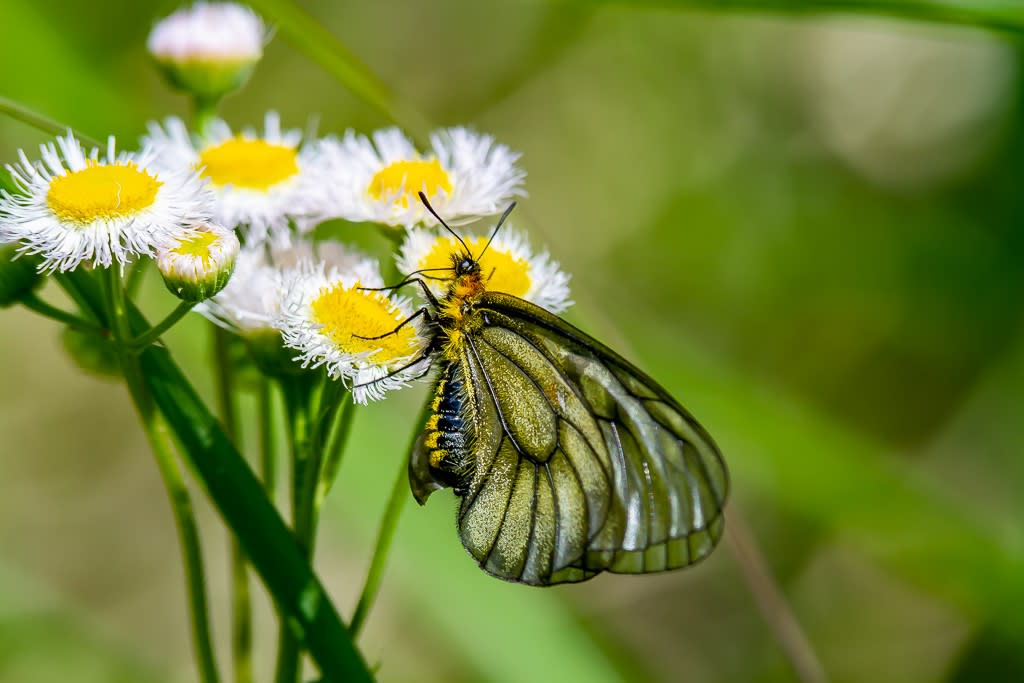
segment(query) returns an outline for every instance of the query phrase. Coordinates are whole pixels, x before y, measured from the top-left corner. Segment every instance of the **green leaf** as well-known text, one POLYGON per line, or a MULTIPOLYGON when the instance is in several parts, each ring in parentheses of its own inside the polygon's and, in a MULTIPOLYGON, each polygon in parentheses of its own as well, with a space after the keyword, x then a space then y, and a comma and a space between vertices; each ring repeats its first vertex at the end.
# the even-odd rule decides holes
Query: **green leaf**
POLYGON ((290 624, 299 630, 301 637, 328 681, 372 681, 371 676, 326 593, 281 517, 269 501, 259 481, 228 439, 213 416, 164 349, 151 346, 140 358, 146 381, 155 401, 180 442, 184 453, 226 522, 230 527, 290 624))
MULTIPOLYGON (((150 347, 139 356, 146 384, 154 400, 181 446, 182 453, 251 561, 285 619, 305 645, 327 681, 372 681, 373 677, 367 668, 326 592, 284 521, 267 497, 261 483, 224 433, 217 421, 164 348, 150 347)), ((102 308, 96 281, 84 272, 74 271, 64 275, 100 312, 102 308)), ((151 326, 135 308, 129 310, 134 333, 138 334, 151 326)))

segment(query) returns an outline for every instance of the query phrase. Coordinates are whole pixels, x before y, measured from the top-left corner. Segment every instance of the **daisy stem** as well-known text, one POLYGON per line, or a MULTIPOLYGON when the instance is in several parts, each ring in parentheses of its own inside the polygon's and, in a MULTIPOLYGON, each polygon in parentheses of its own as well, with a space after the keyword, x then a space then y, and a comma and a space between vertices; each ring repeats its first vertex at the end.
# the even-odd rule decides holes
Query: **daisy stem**
POLYGON ((400 459, 400 466, 392 486, 381 524, 367 576, 350 624, 350 630, 353 640, 357 639, 377 596, 392 542, 404 505, 408 499, 408 475, 407 471, 408 455, 414 447, 422 426, 431 414, 431 397, 428 397, 415 424, 409 447, 406 452, 406 456, 400 459))
POLYGON ((69 312, 65 311, 45 302, 33 292, 22 297, 21 302, 25 307, 43 316, 63 323, 73 328, 98 335, 104 337, 108 337, 108 331, 101 327, 69 312))
POLYGON ((140 286, 146 271, 149 261, 145 259, 141 259, 130 267, 127 274, 125 287, 127 292, 130 297, 134 296, 140 286))
MULTIPOLYGON (((233 534, 230 539, 230 579, 232 590, 232 655, 236 683, 250 683, 252 679, 252 660, 253 636, 251 599, 247 567, 247 558, 233 534)), ((234 396, 235 386, 233 368, 229 353, 230 333, 219 327, 211 324, 213 335, 213 350, 217 393, 218 411, 227 436, 236 447, 240 447, 234 396)))
POLYGON ((94 301, 82 291, 76 280, 66 274, 59 273, 54 276, 58 284, 73 301, 77 304, 82 315, 97 323, 97 326, 107 331, 104 333, 109 334, 109 330, 104 327, 103 317, 104 311, 96 307, 94 301))
POLYGON ((345 389, 343 383, 325 378, 320 390, 315 396, 311 414, 313 420, 311 426, 311 450, 309 460, 304 468, 299 495, 299 513, 296 520, 296 534, 305 546, 309 557, 314 555, 319 514, 318 494, 328 448, 330 433, 337 420, 339 411, 345 411, 344 403, 345 389))
MULTIPOLYGON (((304 553, 309 558, 309 546, 299 529, 304 526, 301 493, 306 470, 309 466, 312 448, 311 417, 315 412, 311 407, 316 404, 314 385, 308 381, 308 376, 301 376, 282 378, 281 387, 285 402, 289 434, 291 470, 291 504, 293 533, 304 553)), ((299 672, 301 651, 299 640, 283 620, 280 625, 278 656, 275 675, 275 683, 295 683, 299 672)))
POLYGON ((141 335, 133 339, 126 342, 127 347, 135 351, 141 351, 154 342, 164 333, 179 321, 183 317, 194 308, 195 303, 182 301, 171 313, 160 322, 141 335))
POLYGON ((128 388, 154 454, 168 494, 180 541, 191 608, 193 644, 195 650, 200 680, 204 683, 218 683, 219 679, 210 631, 204 568, 199 534, 187 487, 180 468, 172 452, 171 437, 156 410, 143 378, 137 357, 130 353, 124 342, 128 336, 128 323, 119 266, 107 267, 107 293, 109 304, 109 319, 118 347, 120 359, 128 388))
POLYGON ((219 99, 199 97, 198 96, 193 99, 193 111, 196 130, 201 134, 205 133, 206 129, 210 123, 216 116, 219 99))
POLYGON ((14 101, 4 97, 0 97, 0 114, 4 114, 42 132, 57 136, 64 135, 70 131, 79 141, 88 146, 101 148, 104 146, 99 142, 49 118, 36 113, 14 101))
POLYGON ((318 21, 289 0, 250 0, 249 4, 263 16, 272 22, 276 28, 295 48, 320 65, 362 101, 374 107, 390 120, 400 124, 418 140, 424 139, 428 128, 425 118, 409 104, 400 100, 391 90, 336 37, 318 21))
POLYGON ((350 395, 347 391, 339 397, 339 403, 331 431, 325 446, 325 459, 319 474, 319 478, 315 495, 314 508, 317 514, 336 479, 355 412, 355 403, 350 399, 350 395))
MULTIPOLYGON (((292 474, 291 499, 293 530, 296 540, 308 559, 312 559, 315 549, 316 531, 318 518, 317 493, 324 460, 326 425, 331 425, 344 397, 342 384, 323 377, 315 380, 310 374, 282 379, 281 386, 288 416, 292 474)), ((279 683, 295 683, 301 662, 301 645, 288 627, 282 623, 275 681, 279 683)))
POLYGON ((276 468, 277 462, 275 449, 276 443, 273 416, 273 386, 267 378, 263 377, 260 381, 258 394, 260 454, 261 476, 263 485, 269 499, 273 501, 275 497, 276 483, 276 468))

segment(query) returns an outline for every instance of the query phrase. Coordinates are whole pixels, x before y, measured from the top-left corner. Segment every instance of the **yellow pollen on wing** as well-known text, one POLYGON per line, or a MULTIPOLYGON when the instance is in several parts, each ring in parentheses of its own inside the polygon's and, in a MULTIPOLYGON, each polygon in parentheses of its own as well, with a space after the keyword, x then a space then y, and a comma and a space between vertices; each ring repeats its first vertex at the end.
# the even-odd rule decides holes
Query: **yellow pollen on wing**
POLYGON ((133 162, 105 165, 90 161, 86 168, 56 177, 51 181, 46 198, 47 204, 57 217, 65 221, 86 225, 96 220, 120 218, 138 213, 153 206, 162 183, 154 176, 136 166, 133 162))
POLYGON ((209 180, 214 186, 225 186, 264 191, 298 174, 297 151, 291 146, 273 143, 260 139, 247 139, 238 136, 202 150, 197 166, 203 169, 201 175, 209 180))
POLYGON ((383 364, 412 355, 416 350, 416 331, 412 325, 407 325, 394 334, 390 334, 404 319, 402 312, 391 304, 385 297, 371 292, 360 291, 358 282, 349 290, 339 283, 332 287, 324 288, 311 304, 314 321, 323 326, 323 331, 334 343, 339 351, 346 354, 360 354, 372 352, 371 361, 383 364), (364 339, 359 337, 374 337, 387 334, 380 339, 364 339))
POLYGON ((375 199, 391 199, 394 205, 409 208, 409 201, 418 202, 417 193, 423 191, 430 199, 442 192, 451 195, 453 188, 449 175, 436 158, 428 160, 411 160, 394 162, 377 172, 373 177, 367 190, 369 195, 375 199))

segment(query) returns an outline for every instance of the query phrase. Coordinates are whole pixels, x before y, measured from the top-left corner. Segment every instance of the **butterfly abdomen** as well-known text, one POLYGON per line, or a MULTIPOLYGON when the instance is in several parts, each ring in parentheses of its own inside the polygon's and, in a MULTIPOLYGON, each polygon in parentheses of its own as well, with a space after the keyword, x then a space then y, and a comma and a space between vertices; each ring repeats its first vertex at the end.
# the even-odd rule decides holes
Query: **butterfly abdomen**
POLYGON ((449 366, 442 374, 437 386, 431 414, 426 424, 424 437, 424 446, 427 452, 431 472, 440 482, 455 489, 456 493, 460 494, 467 477, 468 448, 467 427, 464 408, 466 398, 462 380, 449 366))

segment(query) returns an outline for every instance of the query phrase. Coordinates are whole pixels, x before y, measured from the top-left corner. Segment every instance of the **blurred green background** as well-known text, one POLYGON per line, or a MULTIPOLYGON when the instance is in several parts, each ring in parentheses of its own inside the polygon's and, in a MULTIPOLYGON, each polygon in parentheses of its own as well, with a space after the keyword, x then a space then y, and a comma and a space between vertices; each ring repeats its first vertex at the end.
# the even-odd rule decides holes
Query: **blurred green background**
MULTIPOLYGON (((1013 35, 883 19, 720 14, 603 4, 331 2, 300 2, 399 94, 438 125, 469 124, 522 151, 529 196, 513 218, 573 274, 574 321, 625 352, 693 410, 718 440, 732 468, 734 514, 746 520, 832 681, 1024 681, 1024 428, 1024 334, 1022 57, 1013 35)), ((56 326, 19 309, 0 316, 0 682, 187 681, 192 675, 177 541, 158 476, 121 386, 80 373, 63 353, 56 326)), ((478 571, 457 540, 450 493, 407 506, 379 603, 361 645, 383 681, 791 681, 793 675, 727 544, 696 569, 644 578, 603 576, 581 586, 542 590, 504 584, 478 571)), ((0 29, 0 93, 95 137, 113 134, 130 147, 150 119, 187 112, 185 99, 167 91, 144 54, 147 31, 174 3, 5 1, 0 29)), ((324 525, 318 567, 344 615, 351 613, 390 483, 400 466, 424 387, 363 411, 324 525)), ((388 123, 277 35, 247 89, 225 102, 224 115, 233 124, 257 124, 271 107, 296 128, 317 116, 320 133, 379 127, 388 123)), ((219 639, 227 641, 225 534, 213 511, 202 505, 219 639)), ((201 388, 210 388, 205 324, 194 318, 170 335, 173 352, 201 388)), ((0 120, 0 159, 11 161, 20 146, 32 153, 45 136, 5 117, 0 120)), ((275 639, 266 602, 260 602, 259 671, 267 671, 275 639)), ((156 277, 148 279, 145 303, 155 313, 173 306, 156 277)))

